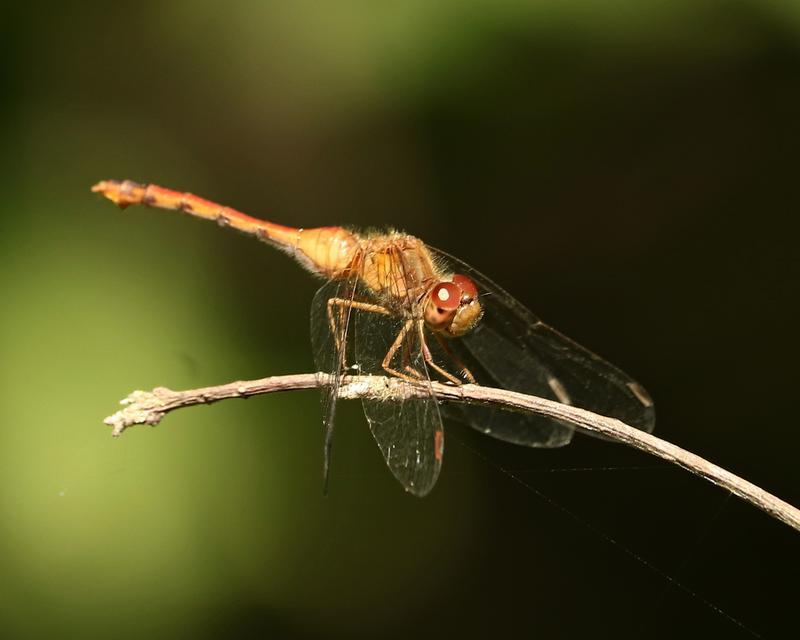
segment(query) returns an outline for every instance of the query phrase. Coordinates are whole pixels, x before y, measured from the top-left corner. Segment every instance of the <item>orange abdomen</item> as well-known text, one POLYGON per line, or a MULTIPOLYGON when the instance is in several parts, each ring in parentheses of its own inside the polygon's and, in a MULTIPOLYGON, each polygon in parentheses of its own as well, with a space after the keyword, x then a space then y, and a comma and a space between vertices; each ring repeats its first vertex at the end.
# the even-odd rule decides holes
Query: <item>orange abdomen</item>
POLYGON ((165 209, 182 211, 192 216, 215 221, 222 226, 228 226, 257 237, 292 255, 306 268, 327 278, 341 278, 347 276, 354 267, 361 245, 361 238, 341 227, 325 227, 309 229, 294 228, 255 218, 234 209, 204 199, 189 193, 176 191, 153 185, 144 185, 128 180, 107 180, 94 185, 91 190, 102 194, 123 209, 130 205, 140 204, 165 209))

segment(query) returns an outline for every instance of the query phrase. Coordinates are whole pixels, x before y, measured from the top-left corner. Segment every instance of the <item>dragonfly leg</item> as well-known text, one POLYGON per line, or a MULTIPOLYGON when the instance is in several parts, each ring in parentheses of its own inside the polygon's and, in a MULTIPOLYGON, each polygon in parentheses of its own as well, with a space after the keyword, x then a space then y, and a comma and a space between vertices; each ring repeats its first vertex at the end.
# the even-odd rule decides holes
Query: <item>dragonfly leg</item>
POLYGON ((413 377, 396 369, 391 366, 391 362, 394 358, 398 350, 404 343, 406 337, 413 325, 414 319, 408 319, 398 334, 396 339, 389 349, 382 363, 382 367, 387 373, 410 382, 414 382, 418 383, 422 378, 421 374, 415 371, 413 377))
POLYGON ((408 372, 409 375, 420 381, 424 379, 424 376, 410 365, 404 366, 404 371, 408 372))
POLYGON ((460 374, 471 384, 476 384, 476 380, 472 373, 460 359, 452 350, 445 339, 437 333, 435 333, 435 338, 445 352, 453 361, 459 369, 460 374))
POLYGON ((419 320, 417 323, 418 334, 421 345, 423 356, 426 363, 443 377, 455 385, 459 386, 463 383, 461 380, 437 364, 434 359, 426 342, 424 334, 424 320, 419 320))
POLYGON ((424 375, 414 368, 411 362, 411 345, 409 340, 405 340, 403 344, 403 357, 402 361, 403 365, 403 370, 414 377, 420 380, 424 380, 424 375))
POLYGON ((344 358, 343 343, 347 337, 343 334, 347 331, 344 322, 344 317, 347 309, 354 309, 386 315, 390 315, 390 311, 384 307, 380 305, 343 298, 329 298, 327 305, 327 314, 330 328, 335 344, 338 353, 343 355, 341 364, 342 368, 346 368, 344 358), (338 325, 335 315, 337 311, 339 312, 338 325))

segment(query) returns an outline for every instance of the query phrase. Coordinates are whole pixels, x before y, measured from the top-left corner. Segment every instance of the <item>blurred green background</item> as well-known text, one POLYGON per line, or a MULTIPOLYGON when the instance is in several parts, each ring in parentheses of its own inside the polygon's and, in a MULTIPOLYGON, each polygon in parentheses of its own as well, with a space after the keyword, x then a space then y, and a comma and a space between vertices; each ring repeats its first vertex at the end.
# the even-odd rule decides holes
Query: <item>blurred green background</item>
POLYGON ((343 404, 336 438, 330 496, 322 497, 320 409, 314 392, 284 394, 179 411, 155 429, 135 428, 116 441, 101 422, 133 388, 186 388, 312 369, 307 310, 317 283, 281 254, 253 240, 174 213, 136 208, 123 214, 88 190, 100 178, 128 178, 184 190, 290 225, 398 226, 460 257, 498 281, 543 318, 639 378, 656 399, 658 435, 718 462, 794 503, 799 504, 797 452, 797 220, 800 131, 800 4, 793 0, 556 1, 337 2, 176 2, 13 3, 0 11, 0 294, 0 637, 18 638, 487 636, 594 637, 782 637, 795 613, 800 552, 797 533, 700 480, 620 446, 581 437, 560 451, 520 450, 450 424, 445 465, 436 490, 424 501, 407 496, 386 469, 357 404, 343 404))

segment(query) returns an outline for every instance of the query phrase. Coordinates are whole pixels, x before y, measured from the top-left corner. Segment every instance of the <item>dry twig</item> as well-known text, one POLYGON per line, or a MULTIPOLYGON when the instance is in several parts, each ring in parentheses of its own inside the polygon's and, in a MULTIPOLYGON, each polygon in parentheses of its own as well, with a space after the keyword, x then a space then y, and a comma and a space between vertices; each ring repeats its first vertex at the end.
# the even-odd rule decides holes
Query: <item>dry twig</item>
MULTIPOLYGON (((442 400, 496 405, 509 410, 536 413, 571 423, 577 428, 634 447, 678 465, 731 492, 800 532, 800 510, 742 478, 694 454, 653 435, 631 427, 617 420, 577 408, 541 398, 504 390, 476 385, 451 386, 432 382, 433 392, 442 400)), ((122 401, 124 408, 103 421, 113 428, 113 435, 118 436, 128 427, 138 424, 157 425, 166 413, 182 407, 212 402, 223 399, 326 386, 329 382, 328 375, 319 373, 279 376, 183 391, 174 391, 164 387, 158 387, 149 392, 135 391, 122 401)), ((416 387, 398 379, 378 376, 354 376, 346 378, 340 390, 340 397, 346 399, 369 397, 390 402, 428 393, 425 387, 416 387)))

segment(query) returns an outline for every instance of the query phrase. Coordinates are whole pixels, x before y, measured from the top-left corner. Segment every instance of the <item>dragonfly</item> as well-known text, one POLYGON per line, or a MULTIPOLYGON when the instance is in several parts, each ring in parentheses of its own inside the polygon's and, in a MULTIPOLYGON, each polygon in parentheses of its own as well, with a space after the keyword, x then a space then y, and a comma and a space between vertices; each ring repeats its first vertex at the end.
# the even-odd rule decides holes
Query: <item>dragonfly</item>
POLYGON ((330 383, 323 391, 324 462, 323 477, 327 488, 337 399, 346 374, 390 376, 428 390, 399 402, 362 398, 363 409, 373 435, 390 471, 410 494, 427 496, 438 480, 444 453, 443 415, 503 441, 529 447, 552 448, 568 445, 576 429, 568 423, 544 416, 509 412, 493 407, 464 404, 440 404, 431 386, 432 380, 452 385, 479 384, 535 395, 612 417, 645 431, 653 431, 655 420, 654 405, 645 388, 613 365, 542 322, 536 315, 488 278, 460 260, 401 231, 362 234, 344 227, 295 228, 260 219, 189 193, 126 180, 103 180, 91 188, 122 208, 139 205, 178 211, 247 233, 287 253, 303 267, 326 281, 314 296, 311 309, 311 338, 316 368, 330 374, 330 383))

